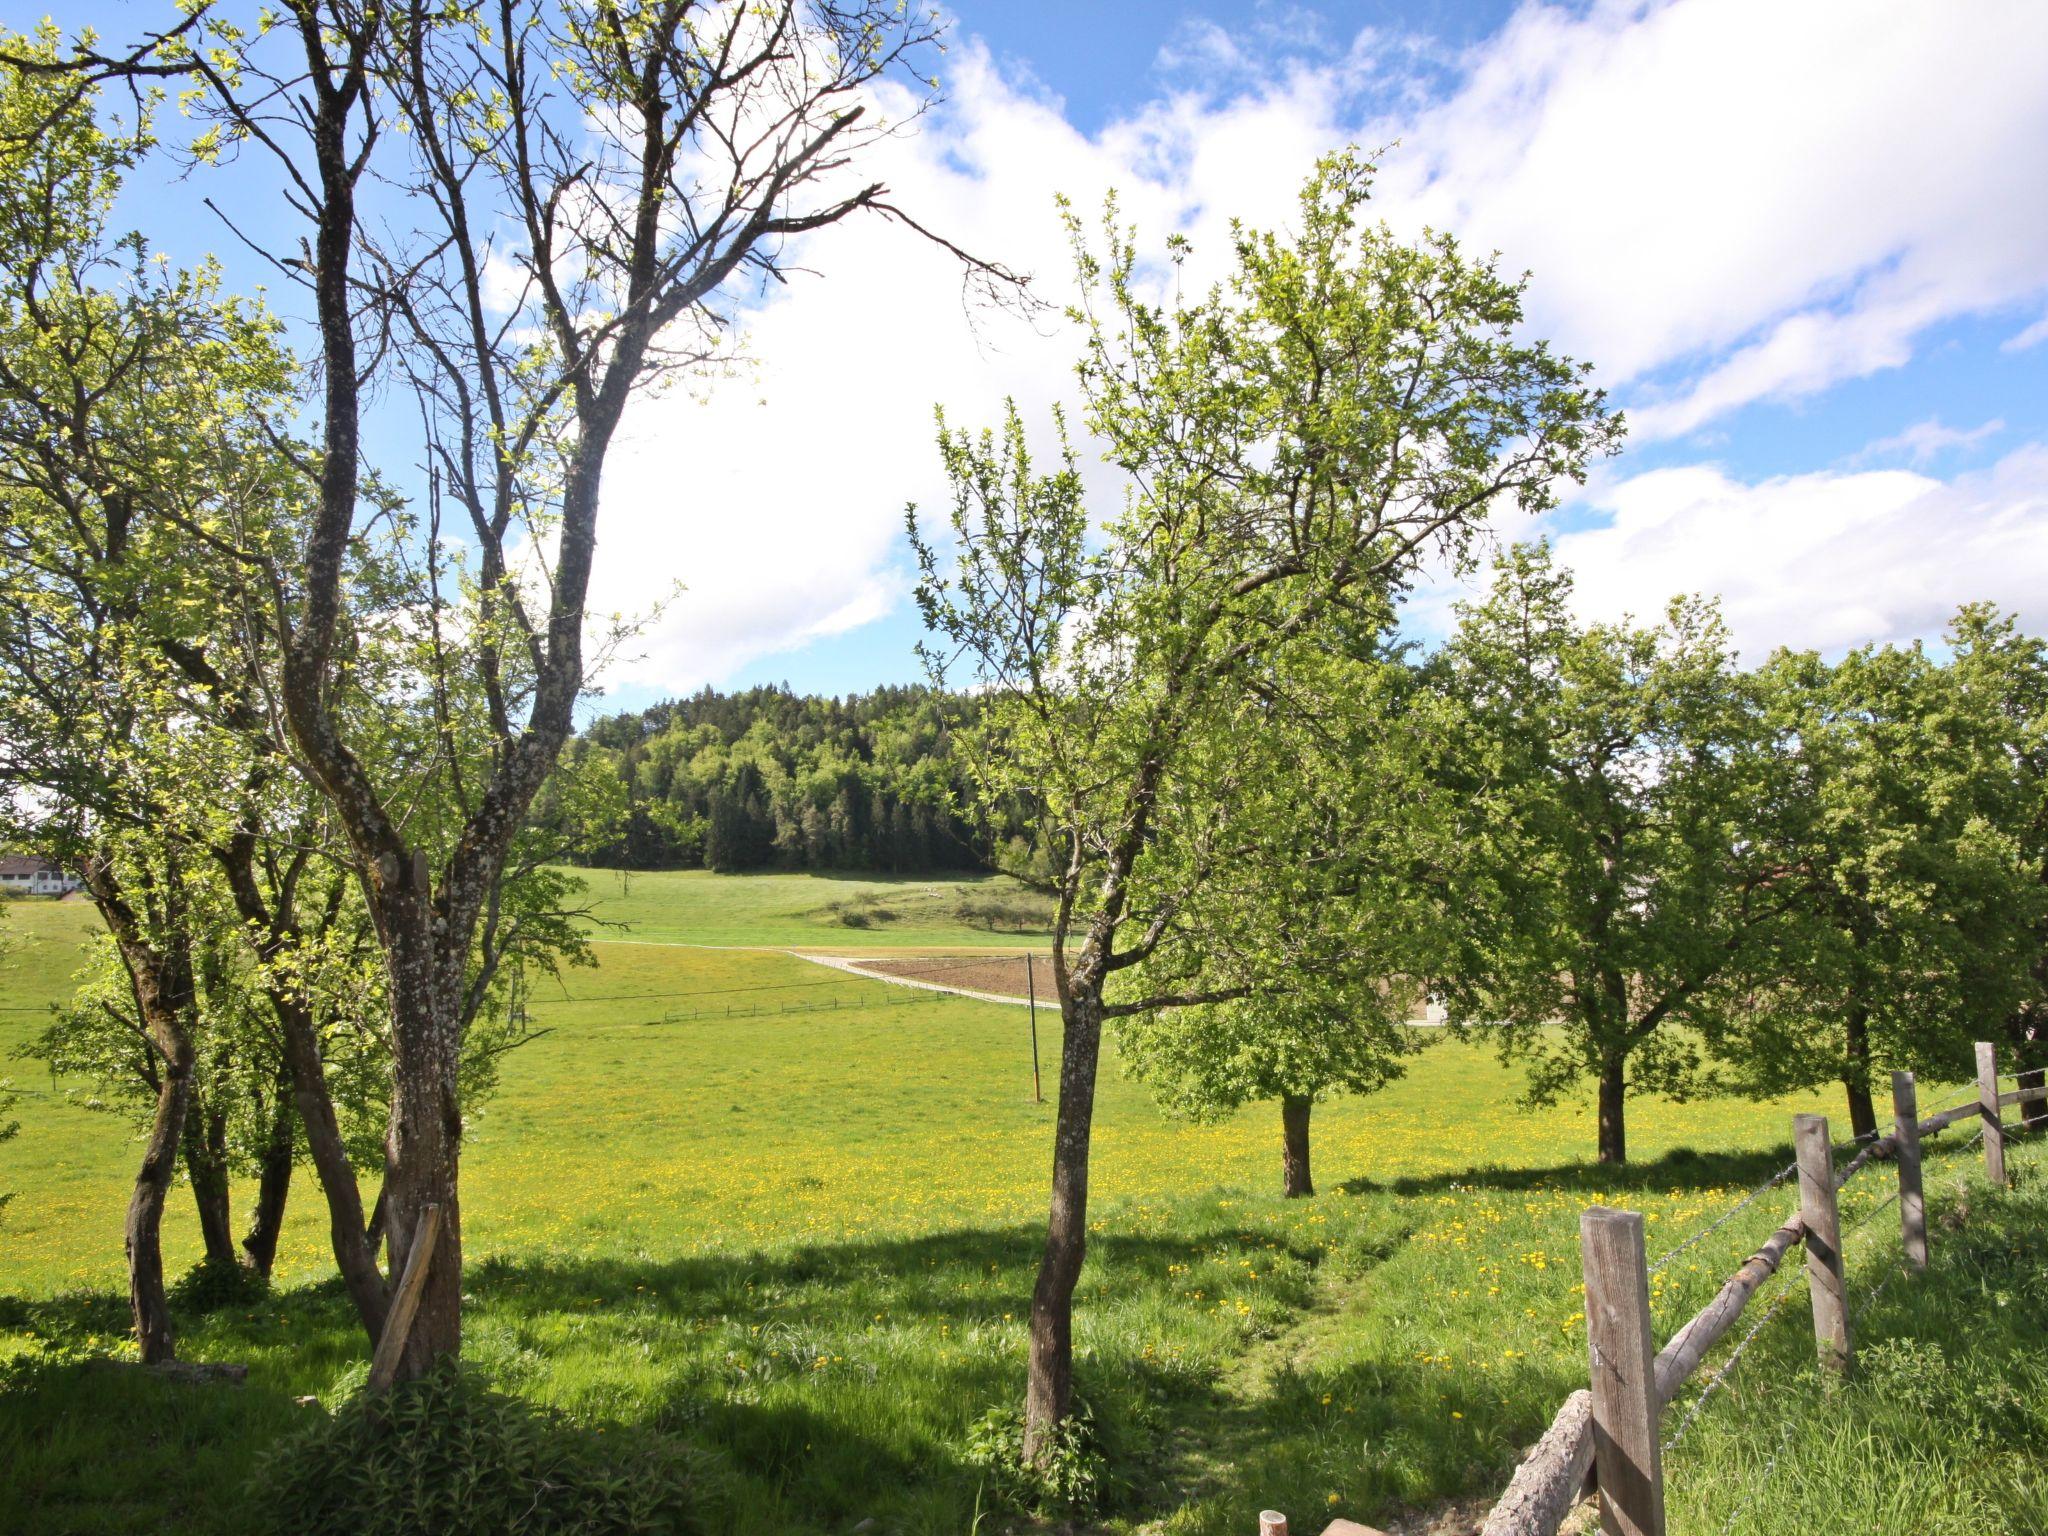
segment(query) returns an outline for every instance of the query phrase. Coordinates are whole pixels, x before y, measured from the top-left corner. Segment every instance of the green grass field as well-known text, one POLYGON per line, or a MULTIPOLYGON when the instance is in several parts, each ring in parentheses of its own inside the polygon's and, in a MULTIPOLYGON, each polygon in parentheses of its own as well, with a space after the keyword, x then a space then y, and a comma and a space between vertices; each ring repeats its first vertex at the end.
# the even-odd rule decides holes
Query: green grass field
MULTIPOLYGON (((685 875, 593 879, 627 932, 604 932, 599 964, 532 1008, 549 1033, 506 1060, 501 1091, 472 1117, 464 1160, 468 1357, 502 1385, 611 1431, 689 1443, 710 1456, 705 1496, 725 1531, 962 1533, 1006 1528, 965 1448, 970 1423, 1021 1394, 1025 1311, 1045 1199, 1052 1106, 1032 1103, 1027 1013, 855 979, 773 951, 692 946, 994 948, 1028 939, 965 927, 946 883, 685 875), (869 886, 904 911, 880 928, 844 929, 828 910, 869 886)), ((1174 1123, 1110 1066, 1099 1101, 1091 1253, 1077 1311, 1079 1374, 1112 1474, 1105 1529, 1242 1534, 1271 1506, 1313 1532, 1326 1512, 1379 1522, 1492 1492, 1586 1370, 1575 1244, 1579 1210, 1600 1200, 1645 1211, 1657 1253, 1788 1160, 1789 1113, 1833 1101, 1634 1103, 1627 1173, 1591 1169, 1591 1106, 1522 1109, 1517 1078, 1475 1047, 1440 1039, 1386 1092, 1317 1109, 1315 1200, 1278 1200, 1278 1111, 1262 1106, 1216 1126, 1174 1123)), ((183 1354, 252 1365, 247 1389, 175 1388, 91 1372, 78 1360, 124 1347, 120 1220, 136 1149, 128 1126, 78 1109, 30 1064, 13 1062, 23 1131, 0 1155, 0 1349, 16 1358, 0 1407, 0 1531, 223 1530, 257 1507, 247 1469, 264 1442, 360 1377, 363 1347, 330 1274, 321 1201, 303 1173, 281 1254, 282 1289, 263 1305, 181 1318, 183 1354)), ((1975 1532, 2048 1530, 2048 1487, 2019 1447, 2048 1433, 2038 1340, 2048 1312, 2039 1187, 1994 1200, 1961 1153, 1929 1168, 1937 1208, 1973 1207, 1961 1232, 1937 1231, 1934 1275, 1889 1289, 1868 1333, 1917 1341, 1877 1355, 1870 1388, 1823 1396, 1812 1384, 1802 1296, 1794 1298, 1672 1459, 1675 1531, 1720 1531, 1792 1421, 1804 1425, 1742 1530, 1975 1532), (1897 1407, 1904 1378, 1962 1382, 1970 1402, 1945 1433, 1897 1407), (1831 1476, 1853 1492, 1815 1501, 1831 1476)), ((0 1008, 31 1009, 60 994, 91 913, 69 904, 9 906, 0 1008)), ((1683 1321, 1790 1206, 1770 1197, 1656 1276, 1659 1328, 1683 1321)), ((1890 1273, 1897 1231, 1881 1211, 1849 1246, 1859 1288, 1890 1273)), ((173 1273, 196 1256, 196 1224, 181 1190, 166 1230, 173 1273)), ((1849 1221, 1888 1192, 1882 1168, 1851 1186, 1849 1221)), ((0 1012, 0 1042, 11 1048, 34 1029, 34 1013, 0 1012)), ((1041 1050, 1052 1082, 1058 1022, 1040 1011, 1041 1050)))
POLYGON ((1005 876, 926 877, 828 876, 809 874, 716 875, 703 871, 645 872, 580 871, 599 923, 626 925, 622 933, 642 942, 706 945, 774 946, 825 950, 883 948, 1001 948, 1025 945, 1046 932, 1044 924, 1018 931, 994 929, 975 917, 974 907, 995 902, 1051 917, 1047 903, 1005 876))

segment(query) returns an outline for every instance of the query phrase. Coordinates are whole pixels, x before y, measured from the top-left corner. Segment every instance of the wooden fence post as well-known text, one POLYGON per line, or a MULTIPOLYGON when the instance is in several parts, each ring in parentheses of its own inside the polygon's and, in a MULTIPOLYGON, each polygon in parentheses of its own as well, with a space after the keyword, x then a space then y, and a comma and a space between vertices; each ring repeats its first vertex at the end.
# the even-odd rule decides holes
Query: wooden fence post
POLYGON ((1849 1370, 1852 1358, 1834 1170, 1828 1120, 1822 1115, 1801 1115, 1794 1117, 1794 1136, 1800 1186, 1806 1262, 1814 1330, 1822 1368, 1844 1375, 1849 1370))
POLYGON ((1910 1271, 1924 1271, 1928 1261, 1927 1237, 1918 1124, 1916 1079, 1910 1071, 1895 1071, 1892 1076, 1895 1123, 1895 1141, 1904 1256, 1910 1271))
POLYGON ((1271 1510, 1264 1510, 1259 1513, 1259 1536, 1289 1536, 1288 1523, 1284 1513, 1271 1510))
POLYGON ((1593 1407, 1593 1437, 1602 1530, 1608 1536, 1665 1536, 1665 1516, 1658 1399, 1654 1376, 1655 1344, 1650 1317, 1643 1217, 1639 1214, 1595 1206, 1582 1213, 1581 1228, 1586 1320, 1593 1407))
POLYGON ((1983 1119, 1983 1139, 1986 1176, 1995 1185, 2004 1186, 2007 1181, 2005 1158, 2005 1137, 2000 1108, 1996 1052, 1992 1042, 1979 1042, 1975 1045, 1980 1113, 1983 1119))

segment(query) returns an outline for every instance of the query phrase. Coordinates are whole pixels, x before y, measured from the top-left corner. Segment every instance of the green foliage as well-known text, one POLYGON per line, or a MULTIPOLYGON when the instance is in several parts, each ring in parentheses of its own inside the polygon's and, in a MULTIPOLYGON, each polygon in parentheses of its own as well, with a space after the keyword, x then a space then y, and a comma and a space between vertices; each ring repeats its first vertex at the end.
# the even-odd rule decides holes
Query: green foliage
POLYGON ((1094 1415, 1078 1398, 1071 1412, 1049 1434, 1036 1462, 1024 1457, 1024 1415, 1015 1405, 992 1407, 969 1426, 966 1441, 967 1463, 985 1473, 994 1502, 1013 1511, 1082 1519, 1098 1512, 1106 1494, 1107 1468, 1096 1442, 1094 1415))
POLYGON ((1742 1085, 1771 1091, 1793 1083, 1844 1082, 1863 1097, 1894 1068, 1926 1075, 1961 1072, 1992 1021, 2013 1017, 2039 989, 2029 969, 2039 956, 2045 897, 2026 815, 2007 798, 2023 756, 1991 702, 1959 676, 1970 660, 1964 642, 1960 662, 1941 666, 1920 648, 1864 647, 1829 665, 1813 654, 1775 654, 1754 678, 1785 766, 1784 850, 1804 912, 1797 948, 1782 952, 1783 974, 1757 984, 1730 1038, 1717 1047, 1742 1085))
MULTIPOLYGON (((1199 1118, 1226 1113, 1251 1100, 1373 1092, 1398 1076, 1422 1037, 1406 1027, 1422 1001, 1423 980, 1442 968, 1447 921, 1427 872, 1443 865, 1447 802, 1428 784, 1426 748, 1443 728, 1433 699, 1417 688, 1406 654, 1369 630, 1357 656, 1292 657, 1286 684, 1293 709, 1268 708, 1226 742, 1212 772, 1240 775, 1255 803, 1245 821, 1275 830, 1270 857, 1227 859, 1207 882, 1182 878, 1191 889, 1172 936, 1117 989, 1238 994, 1223 1001, 1130 1016, 1118 1028, 1126 1069, 1153 1085, 1168 1108, 1199 1118)), ((1209 856, 1199 843, 1156 850, 1161 862, 1209 856)))
POLYGON ((282 1536, 413 1536, 426 1530, 453 1536, 630 1536, 695 1530, 691 1461, 675 1444, 576 1426, 562 1416, 493 1389, 451 1364, 384 1394, 359 1393, 282 1440, 260 1461, 251 1481, 266 1527, 282 1536))
MULTIPOLYGON (((961 729, 973 729, 980 710, 975 698, 916 688, 887 688, 843 698, 799 697, 779 688, 758 688, 727 695, 708 690, 640 712, 596 720, 572 749, 572 756, 610 764, 631 803, 618 835, 577 849, 578 861, 631 868, 858 869, 904 872, 989 867, 993 855, 983 833, 968 819, 971 788, 956 742, 961 729)), ((1013 815, 1002 819, 1013 832, 1022 826, 1013 815)))
MULTIPOLYGON (((1543 546, 1510 550, 1488 600, 1465 607, 1438 674, 1449 703, 1463 715, 1444 773, 1468 829, 1454 882, 1456 952, 1440 983, 1458 1021, 1491 1029, 1502 1055, 1528 1062, 1532 1101, 1552 1101, 1585 1076, 1601 1080, 1617 1111, 1622 1085, 1685 1097, 1712 1084, 1708 1047, 1729 1029, 1755 986, 1775 979, 1799 948, 1809 880, 1780 823, 1784 769, 1753 681, 1738 670, 1713 604, 1676 599, 1656 626, 1579 624, 1570 613, 1570 580, 1543 546)), ((1624 1156, 1618 1114, 1601 1135, 1604 1157, 1624 1156)))
MULTIPOLYGON (((1460 558, 1487 508, 1510 502, 1534 512, 1618 439, 1619 427, 1578 367, 1520 339, 1521 289, 1441 236, 1410 245, 1363 221, 1372 168, 1349 153, 1326 158, 1303 189, 1292 235, 1233 230, 1230 275, 1205 295, 1155 303, 1112 200, 1102 256, 1069 219, 1085 300, 1071 315, 1085 338, 1080 373, 1088 426, 1130 482, 1123 510, 1092 521, 1060 414, 1051 467, 1038 469, 1014 407, 998 432, 941 431, 941 451, 953 490, 948 561, 910 516, 934 683, 959 664, 985 693, 986 730, 971 757, 983 811, 1029 806, 1062 903, 1055 950, 1075 933, 1083 990, 1144 961, 1149 996, 1202 999, 1254 986, 1249 966, 1217 977, 1187 933, 1211 933, 1198 911, 1204 889, 1249 884, 1271 906, 1286 899, 1267 873, 1300 856, 1310 833, 1289 789, 1297 766, 1284 751, 1238 750, 1274 729, 1299 746, 1357 684, 1318 676, 1329 655, 1359 655, 1385 626, 1389 604, 1426 553, 1460 558)), ((1136 980, 1110 1006, 1112 1016, 1152 1009, 1136 980)), ((1335 956, 1339 946, 1302 944, 1292 963, 1335 956)))
POLYGON ((269 1279, 247 1263, 203 1257, 172 1284, 169 1290, 170 1305, 180 1313, 204 1314, 231 1308, 249 1308, 271 1300, 272 1289, 269 1279))

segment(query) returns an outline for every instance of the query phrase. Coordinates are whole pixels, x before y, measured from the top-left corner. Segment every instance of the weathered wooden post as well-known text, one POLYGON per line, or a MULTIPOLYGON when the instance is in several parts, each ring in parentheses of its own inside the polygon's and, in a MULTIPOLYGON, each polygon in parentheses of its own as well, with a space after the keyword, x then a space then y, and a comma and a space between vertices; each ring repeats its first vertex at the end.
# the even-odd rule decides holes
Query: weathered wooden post
POLYGON ((1659 1426, 1660 1406, 1654 1379, 1655 1344, 1650 1317, 1643 1217, 1636 1213, 1595 1206, 1582 1213, 1581 1230, 1586 1319, 1593 1408, 1593 1437, 1602 1531, 1607 1536, 1663 1536, 1666 1529, 1659 1426))
POLYGON ((397 1287, 377 1345, 367 1383, 370 1391, 381 1391, 393 1385, 404 1347, 417 1311, 437 1243, 441 1213, 439 1204, 423 1205, 414 1233, 407 1263, 397 1287))
POLYGON ((1813 1325, 1822 1368, 1845 1375, 1852 1362, 1852 1345, 1848 1315, 1835 1180, 1828 1120, 1822 1115, 1797 1115, 1793 1121, 1813 1325))
POLYGON ((1259 1520, 1259 1536, 1289 1536, 1287 1519, 1283 1513, 1271 1510, 1260 1511, 1259 1520))
POLYGON ((1904 1257, 1910 1271, 1924 1271, 1928 1262, 1927 1237, 1918 1126, 1916 1078, 1910 1071, 1895 1071, 1892 1076, 1895 1123, 1894 1138, 1895 1142, 1904 1257))
POLYGON ((2005 1159, 2005 1136, 2000 1109, 1996 1052, 1992 1042, 1977 1042, 1976 1053, 1979 1106, 1983 1122, 1983 1141, 1986 1176, 1995 1185, 2004 1186, 2007 1182, 2005 1159))

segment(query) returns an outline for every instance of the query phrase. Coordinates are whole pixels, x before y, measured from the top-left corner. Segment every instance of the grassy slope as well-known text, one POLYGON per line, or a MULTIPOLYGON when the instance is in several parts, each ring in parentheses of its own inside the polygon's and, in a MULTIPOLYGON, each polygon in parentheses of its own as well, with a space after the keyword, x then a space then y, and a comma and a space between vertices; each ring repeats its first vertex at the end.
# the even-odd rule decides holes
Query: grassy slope
MULTIPOLYGON (((972 1523, 979 1481, 961 1457, 966 1423, 1020 1389, 1024 1311, 1042 1212, 1051 1108, 1030 1103, 1025 1014, 837 977, 776 954, 607 943, 600 970, 571 976, 567 998, 534 1009, 555 1031, 508 1060, 502 1092, 474 1120, 464 1166, 472 1357, 510 1385, 590 1419, 683 1432, 722 1451, 744 1509, 736 1530, 839 1530, 871 1514, 887 1529, 956 1533, 972 1523)), ((1619 1178, 1586 1168, 1590 1109, 1519 1110, 1512 1078, 1471 1047, 1441 1043, 1386 1093, 1317 1112, 1318 1201, 1273 1200, 1278 1118, 1263 1108, 1216 1127, 1174 1125, 1112 1071, 1099 1105, 1095 1233, 1078 1325, 1083 1377, 1114 1455, 1122 1522, 1166 1516, 1173 1532, 1239 1532, 1262 1505, 1360 1515, 1492 1485, 1585 1369, 1574 1251, 1577 1211, 1599 1197, 1647 1211, 1658 1236, 1687 1230, 1781 1163, 1788 1104, 1635 1105, 1631 1141, 1647 1162, 1619 1178)), ((362 1352, 331 1285, 186 1322, 187 1354, 252 1362, 249 1391, 175 1400, 58 1368, 0 1395, 0 1452, 39 1528, 88 1530, 229 1519, 248 1452, 290 1418, 292 1395, 331 1390, 362 1352), (160 1445, 133 1474, 105 1471, 106 1436, 138 1424, 160 1445)), ((0 1237, 0 1288, 18 1347, 102 1349, 120 1333, 118 1218, 134 1151, 114 1122, 39 1100, 4 1159, 0 1185, 22 1191, 0 1237), (43 1300, 80 1281, 96 1294, 43 1300)), ((661 911, 641 880, 632 895, 679 941, 754 942, 804 920, 807 881, 684 878, 666 889, 694 905, 661 911)), ((1999 1458, 1910 1433, 1887 1447, 1961 1486, 1910 1494, 1934 1530, 1998 1530, 1941 1523, 1954 1499, 2048 1515, 1999 1458)), ((1725 1501, 1764 1457, 1739 1437, 1754 1418, 1717 1409, 1681 1453, 1703 1457, 1677 1529, 1718 1529, 1725 1501)), ((1779 1217, 1773 1198, 1657 1277, 1659 1325, 1680 1321, 1779 1217)), ((47 929, 44 945, 6 958, 0 1004, 51 995, 82 909, 46 907, 8 914, 47 929)), ((326 1270, 317 1201, 303 1180, 285 1244, 286 1274, 307 1279, 326 1270)), ((174 1269, 195 1252, 188 1200, 175 1201, 168 1239, 174 1269)), ((2012 1327, 2048 1321, 2038 1267, 2012 1327)), ((1800 1353, 1797 1306, 1757 1346, 1800 1353)), ((1848 1505, 1805 1530, 1866 1529, 1848 1505)), ((903 924, 894 942, 954 942, 903 924)), ((1055 1025, 1040 1017, 1047 1064, 1057 1057, 1055 1025)))
POLYGON ((923 877, 836 876, 809 874, 714 875, 703 871, 643 872, 581 871, 600 920, 627 924, 632 937, 643 941, 719 945, 768 945, 831 950, 888 947, 1000 948, 1024 945, 1042 934, 995 931, 964 918, 961 902, 997 900, 1024 908, 1043 908, 1045 903, 1005 876, 923 877), (870 927, 849 927, 840 915, 851 908, 871 915, 870 927))

